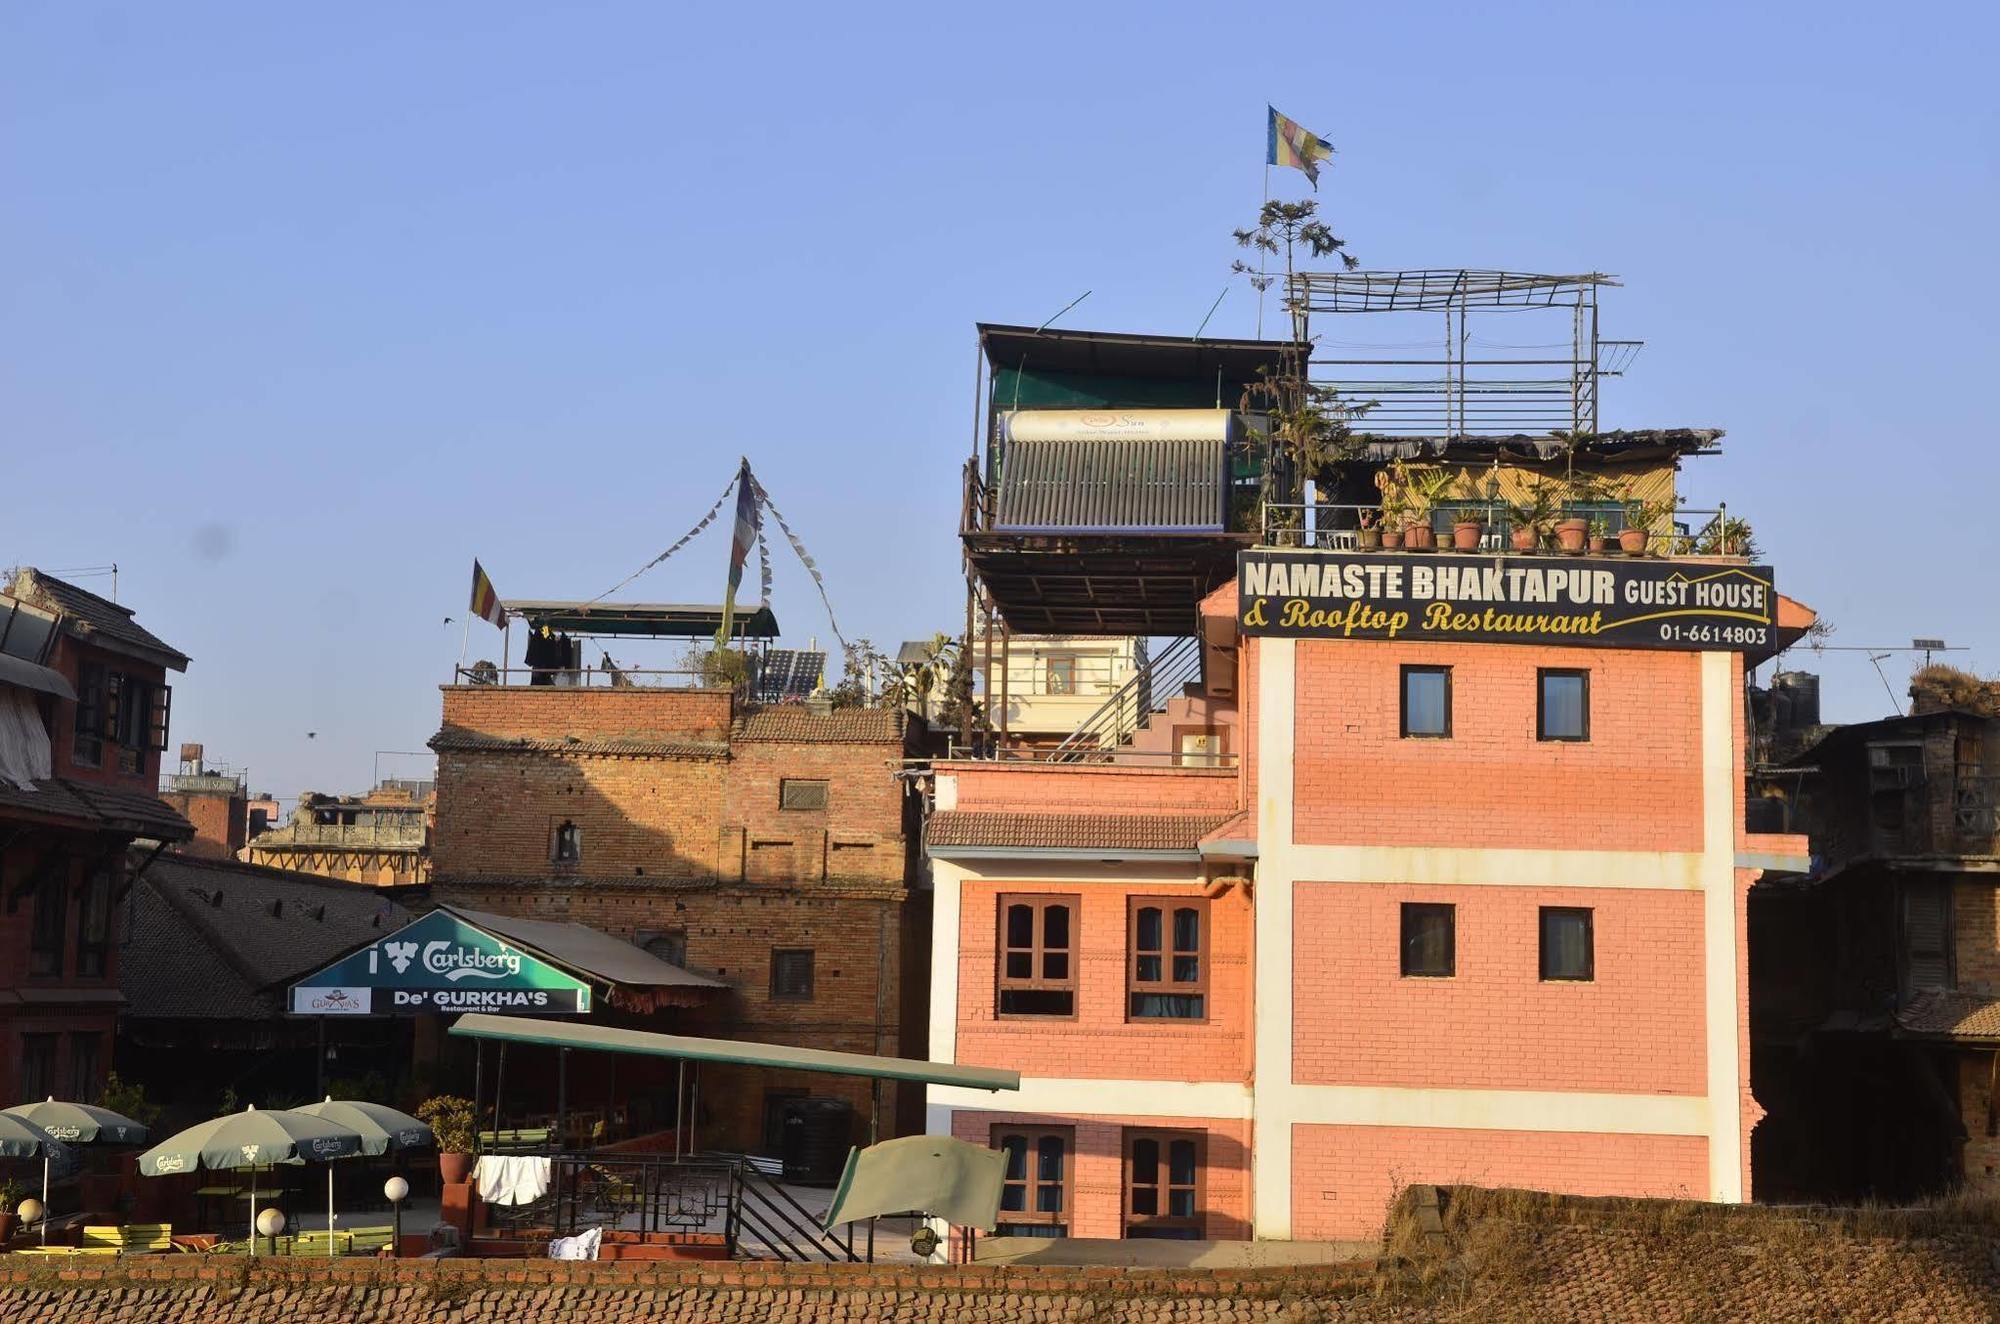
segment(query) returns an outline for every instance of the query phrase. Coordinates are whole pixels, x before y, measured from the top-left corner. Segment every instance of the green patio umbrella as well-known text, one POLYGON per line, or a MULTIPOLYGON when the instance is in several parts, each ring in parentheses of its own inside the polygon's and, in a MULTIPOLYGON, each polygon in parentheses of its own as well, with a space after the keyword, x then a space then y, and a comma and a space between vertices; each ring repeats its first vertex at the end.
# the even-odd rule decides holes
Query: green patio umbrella
MULTIPOLYGON (((143 1144, 149 1137, 148 1127, 111 1110, 92 1105, 56 1100, 51 1096, 43 1102, 24 1104, 0 1111, 0 1118, 13 1118, 39 1128, 50 1138, 69 1144, 143 1144)), ((41 1238, 46 1245, 48 1220, 47 1215, 50 1180, 50 1154, 45 1150, 42 1198, 41 1238)))
MULTIPOLYGON (((410 1115, 384 1105, 358 1100, 334 1100, 330 1096, 321 1102, 302 1106, 294 1111, 323 1119, 354 1130, 361 1138, 361 1155, 372 1156, 435 1145, 435 1138, 429 1125, 410 1115)), ((334 1208, 333 1171, 328 1168, 328 1257, 334 1254, 334 1208)))
POLYGON ((0 1113, 0 1158, 16 1159, 65 1155, 67 1151, 66 1146, 54 1139, 41 1129, 13 1116, 0 1113))
POLYGON ((138 1158, 141 1175, 162 1176, 207 1169, 252 1169, 250 1210, 252 1255, 255 1251, 256 1186, 254 1168, 265 1163, 301 1164, 350 1156, 361 1151, 361 1137, 356 1131, 329 1120, 290 1110, 252 1108, 195 1125, 150 1148, 138 1158))

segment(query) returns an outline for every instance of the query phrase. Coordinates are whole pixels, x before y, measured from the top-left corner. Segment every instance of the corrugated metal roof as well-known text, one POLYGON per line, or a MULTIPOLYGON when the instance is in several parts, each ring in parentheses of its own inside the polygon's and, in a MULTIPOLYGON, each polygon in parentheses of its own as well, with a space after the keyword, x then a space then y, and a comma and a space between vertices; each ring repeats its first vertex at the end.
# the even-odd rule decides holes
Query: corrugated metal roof
POLYGON ((546 957, 581 974, 630 987, 727 988, 724 982, 675 966, 624 940, 578 923, 535 920, 446 905, 439 907, 470 924, 521 946, 532 954, 546 957))
POLYGON ((678 1036, 592 1024, 571 1024, 536 1018, 470 1013, 461 1016, 449 1031, 453 1035, 572 1048, 769 1067, 964 1087, 992 1091, 1020 1089, 1020 1074, 1013 1071, 755 1042, 678 1036))
POLYGON ((1221 532, 1225 525, 1225 441, 1212 439, 1159 441, 1105 440, 1021 441, 1008 444, 1000 469, 995 531, 1016 533, 1053 532, 1081 533, 1221 532))

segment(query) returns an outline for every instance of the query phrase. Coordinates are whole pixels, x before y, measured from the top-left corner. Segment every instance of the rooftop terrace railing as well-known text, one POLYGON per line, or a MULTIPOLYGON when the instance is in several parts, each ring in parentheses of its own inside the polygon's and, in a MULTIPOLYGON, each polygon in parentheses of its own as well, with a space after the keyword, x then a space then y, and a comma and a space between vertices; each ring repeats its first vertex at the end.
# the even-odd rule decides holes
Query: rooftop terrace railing
MULTIPOLYGON (((1379 506, 1323 503, 1265 503, 1262 508, 1262 541, 1265 546, 1339 550, 1432 551, 1432 547, 1412 548, 1405 537, 1400 547, 1386 547, 1379 506)), ((1580 518, 1600 527, 1611 551, 1617 551, 1617 538, 1627 527, 1627 512, 1621 503, 1571 503, 1539 523, 1533 546, 1515 546, 1513 513, 1505 502, 1442 502, 1428 514, 1428 526, 1437 549, 1450 549, 1462 511, 1475 511, 1482 527, 1476 551, 1485 554, 1556 554, 1553 531, 1556 522, 1580 518)), ((1731 520, 1726 504, 1710 509, 1677 506, 1671 517, 1648 526, 1644 554, 1660 558, 1740 556, 1749 536, 1739 520, 1731 520)))
POLYGON ((543 686, 597 689, 626 688, 729 688, 712 683, 702 671, 689 668, 652 669, 587 667, 566 670, 549 668, 501 667, 488 663, 455 665, 452 683, 456 685, 510 687, 543 686))

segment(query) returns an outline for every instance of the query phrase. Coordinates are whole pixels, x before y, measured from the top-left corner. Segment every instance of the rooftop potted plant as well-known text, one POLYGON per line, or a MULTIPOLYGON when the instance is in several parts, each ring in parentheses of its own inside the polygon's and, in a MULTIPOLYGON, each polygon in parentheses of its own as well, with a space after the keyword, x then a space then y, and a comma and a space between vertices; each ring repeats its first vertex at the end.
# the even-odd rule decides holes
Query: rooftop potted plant
POLYGON ((1431 520, 1433 511, 1452 481, 1452 474, 1441 468, 1411 470, 1398 461, 1392 464, 1406 503, 1405 526, 1405 547, 1412 550, 1431 550, 1435 545, 1431 520))
POLYGON ((11 1238, 19 1225, 17 1206, 26 1193, 23 1187, 12 1178, 0 1182, 0 1247, 4 1247, 11 1238))
POLYGON ((1589 520, 1588 549, 1592 554, 1601 554, 1606 550, 1608 542, 1608 521, 1599 515, 1589 520))
POLYGON ((1358 524, 1357 545, 1364 550, 1376 550, 1382 546, 1383 536, 1380 511, 1364 509, 1358 512, 1358 524))
POLYGON ((1758 553, 1752 528, 1746 520, 1728 516, 1724 510, 1704 528, 1695 540, 1694 551, 1701 555, 1738 557, 1754 559, 1758 553))
POLYGON ((1662 516, 1662 507, 1654 503, 1635 500, 1625 503, 1625 524, 1618 535, 1621 550, 1629 555, 1637 556, 1644 555, 1648 548, 1652 527, 1662 516))
POLYGON ((431 1127, 436 1141, 441 1178, 448 1184, 466 1181, 471 1169, 477 1138, 474 1104, 461 1096, 436 1095, 418 1106, 417 1116, 431 1127))
POLYGON ((1532 479, 1524 485, 1522 498, 1509 506, 1508 511, 1512 528, 1511 543, 1514 550, 1524 552, 1536 550, 1554 513, 1554 497, 1547 483, 1539 479, 1532 479))

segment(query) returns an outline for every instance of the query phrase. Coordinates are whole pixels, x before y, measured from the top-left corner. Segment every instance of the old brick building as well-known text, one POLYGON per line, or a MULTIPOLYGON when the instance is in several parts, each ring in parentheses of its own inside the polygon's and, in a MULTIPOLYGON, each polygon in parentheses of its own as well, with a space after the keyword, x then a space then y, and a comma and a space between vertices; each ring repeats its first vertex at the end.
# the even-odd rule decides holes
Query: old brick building
POLYGON ((1810 877, 1752 893, 1753 1067, 1772 1114, 1760 1136, 1759 1160, 1783 1199, 1905 1200, 1961 1186, 1986 1193, 2000 1189, 2000 779, 1992 768, 2000 732, 1993 705, 1944 703, 1914 684, 1912 713, 1838 728, 1763 775, 1763 785, 1810 838, 1815 868, 1810 877))
MULTIPOLYGON (((920 734, 902 714, 888 709, 815 710, 803 705, 748 707, 730 690, 640 685, 579 688, 474 684, 444 687, 442 728, 431 742, 439 757, 432 900, 492 913, 574 921, 627 939, 671 962, 727 981, 730 996, 712 1008, 660 1012, 652 1028, 874 1054, 922 1056, 928 906, 913 886, 917 805, 900 773, 920 734)), ((867 1080, 717 1067, 701 1075, 702 1145, 747 1150, 767 1147, 784 1100, 804 1095, 847 1098, 864 1126, 871 1103, 867 1080)), ((920 1092, 882 1086, 881 1134, 918 1124, 920 1092)))
POLYGON ((33 569, 22 569, 0 595, 0 1098, 13 1102, 52 1095, 94 1101, 111 1066, 113 1037, 120 1008, 119 971, 126 897, 147 855, 127 855, 134 840, 162 844, 187 840, 194 829, 156 796, 159 753, 166 743, 168 700, 165 671, 185 669, 189 660, 136 622, 130 609, 33 569))

